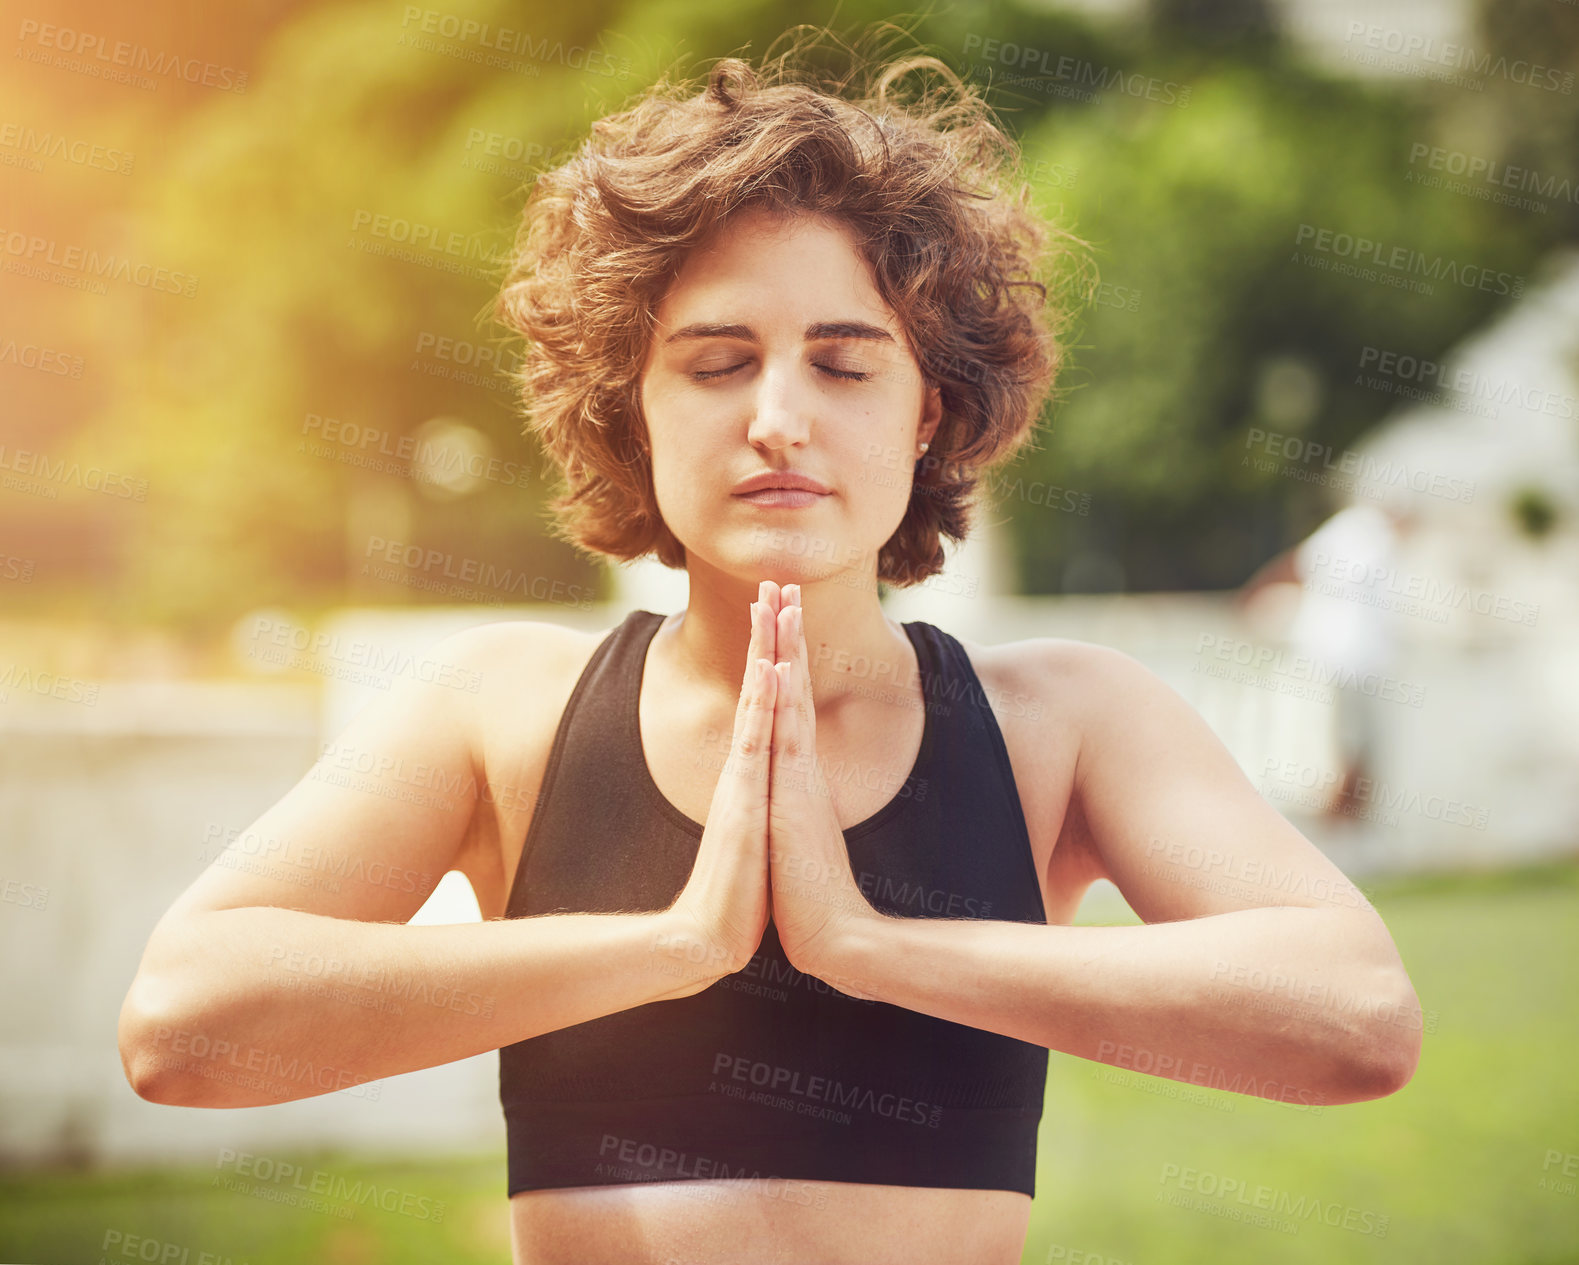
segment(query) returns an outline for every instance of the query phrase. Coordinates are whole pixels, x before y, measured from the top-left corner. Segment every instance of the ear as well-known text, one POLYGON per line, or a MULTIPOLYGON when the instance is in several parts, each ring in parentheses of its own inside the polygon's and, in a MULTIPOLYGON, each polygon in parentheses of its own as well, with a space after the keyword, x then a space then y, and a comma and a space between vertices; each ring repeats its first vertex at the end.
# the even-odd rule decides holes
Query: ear
POLYGON ((942 418, 941 389, 937 383, 927 383, 924 389, 923 406, 917 434, 917 443, 930 443, 935 435, 942 418))

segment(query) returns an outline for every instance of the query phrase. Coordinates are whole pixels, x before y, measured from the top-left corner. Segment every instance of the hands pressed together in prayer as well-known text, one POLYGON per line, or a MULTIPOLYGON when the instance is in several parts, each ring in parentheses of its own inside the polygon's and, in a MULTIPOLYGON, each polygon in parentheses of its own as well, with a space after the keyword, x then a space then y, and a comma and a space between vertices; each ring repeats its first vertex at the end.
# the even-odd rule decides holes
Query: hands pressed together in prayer
POLYGON ((764 581, 751 608, 751 633, 729 754, 716 786, 691 877, 675 902, 726 974, 743 969, 757 950, 770 916, 790 964, 854 996, 868 996, 855 981, 839 974, 839 948, 854 928, 885 917, 870 904, 855 881, 833 803, 816 758, 816 727, 798 585, 764 581))

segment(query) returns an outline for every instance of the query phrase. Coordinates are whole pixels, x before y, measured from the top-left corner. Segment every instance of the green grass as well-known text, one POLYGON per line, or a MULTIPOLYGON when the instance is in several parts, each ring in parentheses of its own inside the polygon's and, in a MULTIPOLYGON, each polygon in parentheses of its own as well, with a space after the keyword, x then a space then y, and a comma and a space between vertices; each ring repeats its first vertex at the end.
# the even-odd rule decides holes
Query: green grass
POLYGON ((1039 1146, 1039 1181, 1023 1265, 1090 1257, 1141 1265, 1228 1265, 1239 1262, 1536 1265, 1579 1262, 1579 1195, 1541 1187, 1547 1150, 1579 1154, 1579 1087, 1574 1076, 1579 1024, 1579 865, 1566 864, 1484 874, 1441 875, 1366 885, 1411 975, 1429 1022, 1419 1066, 1407 1087, 1384 1099, 1311 1111, 1211 1089, 1169 1096, 1173 1083, 1123 1072, 1115 1085, 1093 1063, 1054 1053, 1039 1146), (1223 1212, 1256 1212, 1255 1191, 1264 1185, 1294 1213, 1295 1233, 1231 1220, 1223 1212), (1183 1192, 1176 1172, 1187 1169, 1243 1184, 1244 1198, 1183 1192), (1159 1193, 1197 1195, 1193 1208, 1158 1201, 1159 1193), (1348 1213, 1359 1230, 1327 1225, 1320 1218, 1348 1213))
MULTIPOLYGON (((1125 1073, 1113 1084, 1097 1064, 1053 1054, 1040 1143, 1039 1185, 1023 1262, 1085 1261, 1087 1265, 1218 1265, 1316 1262, 1478 1265, 1579 1265, 1579 1194, 1541 1187, 1546 1152, 1579 1153, 1579 1085, 1574 1075, 1579 1026, 1579 866, 1570 864, 1479 875, 1445 876, 1366 886, 1396 940, 1426 1010, 1437 1014, 1413 1082, 1390 1098, 1311 1111, 1125 1073), (1249 1194, 1264 1185, 1293 1203, 1295 1234, 1229 1220, 1222 1211, 1255 1209, 1233 1197, 1203 1196, 1195 1209, 1158 1202, 1159 1192, 1181 1192, 1167 1165, 1240 1181, 1249 1194), (1298 1211, 1318 1207, 1372 1229, 1386 1216, 1386 1236, 1333 1227, 1298 1211)), ((106 1232, 136 1233, 185 1250, 184 1265, 268 1265, 272 1263, 498 1265, 509 1260, 503 1154, 468 1160, 398 1164, 331 1155, 300 1156, 302 1167, 344 1182, 331 1214, 215 1186, 213 1167, 110 1174, 13 1174, 0 1178, 0 1261, 46 1265, 148 1258, 103 1250, 106 1232), (442 1218, 381 1210, 355 1197, 356 1182, 445 1203, 442 1218)), ((259 1192, 294 1189, 279 1180, 255 1183, 259 1192)))

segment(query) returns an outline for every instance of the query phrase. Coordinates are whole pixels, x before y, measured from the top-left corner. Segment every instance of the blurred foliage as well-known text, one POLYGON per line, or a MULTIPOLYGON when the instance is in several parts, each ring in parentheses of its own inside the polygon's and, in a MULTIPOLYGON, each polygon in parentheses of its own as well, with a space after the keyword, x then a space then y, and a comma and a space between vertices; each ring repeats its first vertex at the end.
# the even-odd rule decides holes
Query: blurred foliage
POLYGON ((1519 490, 1512 498, 1510 509, 1521 531, 1531 539, 1541 539, 1549 535, 1555 526, 1559 515, 1558 507, 1546 489, 1536 487, 1526 487, 1519 490))
MULTIPOLYGON (((447 600, 443 585, 466 565, 503 567, 533 583, 601 584, 602 568, 549 536, 543 512, 553 475, 522 430, 506 380, 467 361, 510 353, 488 315, 526 189, 537 172, 665 69, 696 72, 728 52, 755 56, 795 22, 831 22, 847 40, 891 13, 876 2, 803 5, 761 0, 724 10, 685 0, 545 6, 462 0, 439 9, 360 1, 251 12, 226 36, 174 27, 171 40, 252 69, 245 93, 190 89, 143 95, 24 64, 0 100, 28 120, 136 142, 140 168, 120 185, 76 170, 35 180, 10 217, 18 229, 59 222, 62 237, 197 274, 193 298, 122 284, 100 298, 32 281, 34 329, 89 348, 95 381, 61 405, 58 385, 26 377, 11 436, 148 479, 147 501, 132 507, 81 496, 70 506, 11 496, 0 512, 7 536, 57 541, 31 599, 214 634, 256 607, 447 600), (401 455, 439 419, 461 424, 485 453, 522 470, 444 492, 401 455), (422 24, 453 19, 526 36, 525 51, 490 53, 481 39, 448 39, 422 24), (383 541, 420 550, 419 565, 371 574, 383 541), (425 245, 397 242, 405 226, 429 234, 425 245)), ((1103 280, 1073 334, 1074 349, 1038 446, 1002 476, 995 518, 1009 519, 1025 592, 1232 586, 1325 513, 1321 490, 1245 464, 1248 428, 1292 431, 1340 449, 1388 412, 1390 398, 1353 383, 1364 345, 1435 357, 1509 298, 1444 282, 1428 297, 1292 262, 1300 225, 1349 232, 1463 263, 1525 276, 1545 249, 1579 235, 1572 202, 1538 215, 1421 187, 1408 181, 1410 145, 1422 141, 1569 173, 1579 131, 1573 97, 1489 79, 1480 93, 1423 81, 1359 81, 1310 68, 1279 41, 1267 4, 1152 0, 1147 23, 1127 28, 1015 2, 954 6, 899 20, 921 45, 980 83, 1021 141, 1040 209, 1093 244, 1103 280), (1076 491, 1089 513, 1022 489, 1038 483, 1076 491), (1067 94, 1059 57, 1106 85, 1067 94), (1134 87, 1165 84, 1162 101, 1134 87)), ((1500 4, 1482 46, 1539 50, 1545 65, 1576 64, 1576 23, 1537 0, 1500 4)), ((118 9, 88 6, 111 39, 131 21, 118 9)), ((464 600, 530 601, 522 587, 464 600)))
MULTIPOLYGON (((1439 280, 1429 296, 1309 266, 1294 253, 1301 226, 1347 234, 1523 278, 1554 243, 1579 238, 1574 202, 1557 202, 1548 216, 1424 188, 1409 179, 1411 146, 1421 142, 1501 160, 1516 138, 1500 133, 1501 97, 1541 97, 1544 111, 1577 119, 1572 97, 1493 83, 1474 99, 1480 128, 1472 141, 1455 131, 1466 90, 1432 85, 1381 85, 1324 75, 1281 52, 1264 53, 1259 63, 1139 43, 1105 50, 1099 61, 1162 81, 1162 99, 1189 97, 1175 106, 1114 90, 1089 105, 1047 111, 1024 136, 1027 164, 1058 174, 1062 185, 1040 190, 1047 215, 1072 222, 1096 246, 1103 282, 1076 337, 1076 360, 1042 443, 1000 479, 1026 592, 1219 588, 1237 585, 1262 561, 1304 534, 1335 507, 1322 488, 1246 462, 1250 429, 1289 434, 1342 451, 1391 411, 1393 399, 1358 382, 1361 353, 1368 345, 1434 359, 1511 297, 1439 280), (1076 493, 1089 513, 1063 512, 1077 500, 1017 496, 1045 484, 1076 493)), ((1524 156, 1536 170, 1570 175, 1574 151, 1524 156)), ((1578 23, 1569 25, 1568 43, 1579 53, 1578 23)), ((1543 64, 1572 65, 1548 50, 1543 64)))

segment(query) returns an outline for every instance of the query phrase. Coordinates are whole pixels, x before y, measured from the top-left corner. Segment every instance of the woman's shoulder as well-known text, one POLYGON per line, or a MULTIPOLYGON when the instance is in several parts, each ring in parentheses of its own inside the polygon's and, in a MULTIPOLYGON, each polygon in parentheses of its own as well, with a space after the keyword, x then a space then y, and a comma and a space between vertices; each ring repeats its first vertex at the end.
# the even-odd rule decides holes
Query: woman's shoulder
POLYGON ((984 646, 961 639, 984 690, 993 701, 1000 718, 1046 733, 1042 720, 1054 717, 1060 732, 1072 740, 1074 749, 1124 750, 1138 726, 1176 736, 1180 741, 1193 740, 1198 713, 1174 684, 1138 657, 1110 645, 1050 636, 984 646))
POLYGON ((956 634, 949 634, 963 647, 975 672, 985 689, 1041 697, 1055 694, 1065 706, 1076 698, 1101 697, 1102 691, 1122 682, 1123 677, 1149 672, 1139 661, 1122 651, 1101 644, 1060 637, 1040 636, 999 643, 981 643, 956 634))
POLYGON ((546 619, 513 619, 484 622, 447 635, 434 649, 433 656, 464 669, 464 679, 476 684, 474 715, 476 749, 483 751, 538 745, 546 731, 550 738, 574 685, 599 644, 613 631, 612 627, 592 629, 573 627, 546 619))
POLYGON ((1055 636, 1032 637, 1010 642, 987 644, 957 637, 1006 736, 1018 730, 1022 741, 1045 745, 1055 733, 1058 747, 1076 751, 1094 741, 1104 741, 1139 718, 1171 712, 1176 691, 1159 674, 1131 654, 1108 645, 1055 636))

